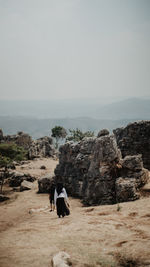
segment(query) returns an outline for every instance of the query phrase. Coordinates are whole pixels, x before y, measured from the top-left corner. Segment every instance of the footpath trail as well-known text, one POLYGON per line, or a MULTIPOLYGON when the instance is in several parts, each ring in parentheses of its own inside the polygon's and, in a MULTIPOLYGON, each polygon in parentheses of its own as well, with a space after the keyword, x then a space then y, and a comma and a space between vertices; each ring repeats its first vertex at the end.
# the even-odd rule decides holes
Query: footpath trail
MULTIPOLYGON (((36 180, 34 189, 30 191, 16 192, 12 193, 12 201, 0 205, 0 267, 44 267, 51 266, 51 259, 58 251, 66 251, 71 257, 74 266, 82 267, 107 266, 119 266, 115 262, 117 257, 123 257, 127 260, 132 258, 135 262, 142 261, 141 266, 150 266, 150 197, 148 196, 134 202, 123 203, 119 204, 119 212, 118 205, 111 205, 91 207, 83 207, 80 200, 69 198, 71 209, 71 215, 60 219, 56 216, 56 211, 50 212, 48 194, 37 194, 38 186, 36 180)), ((21 169, 24 172, 28 171, 38 177, 45 172, 38 167, 43 164, 47 166, 46 172, 52 171, 58 162, 50 160, 39 160, 33 162, 21 169)))

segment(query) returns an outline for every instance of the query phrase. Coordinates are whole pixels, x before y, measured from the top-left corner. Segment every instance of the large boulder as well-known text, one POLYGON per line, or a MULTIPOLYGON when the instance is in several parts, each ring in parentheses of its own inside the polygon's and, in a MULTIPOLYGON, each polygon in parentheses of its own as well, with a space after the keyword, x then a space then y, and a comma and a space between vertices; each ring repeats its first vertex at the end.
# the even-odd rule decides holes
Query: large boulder
POLYGON ((29 190, 33 189, 34 185, 34 184, 28 181, 24 180, 21 184, 20 188, 20 192, 27 190, 29 190))
POLYGON ((38 179, 38 193, 49 193, 50 191, 51 186, 54 181, 54 177, 50 174, 47 174, 38 179))
POLYGON ((131 123, 126 126, 127 127, 122 128, 118 128, 113 131, 115 135, 117 142, 118 145, 122 153, 123 158, 124 157, 128 155, 132 155, 141 154, 144 166, 146 168, 150 170, 150 121, 140 121, 138 122, 131 123))
POLYGON ((121 177, 116 179, 116 201, 119 202, 123 202, 132 201, 138 199, 140 196, 139 192, 137 191, 136 180, 135 178, 123 178, 121 177))
POLYGON ((99 131, 97 136, 98 138, 102 136, 109 135, 109 131, 107 129, 103 129, 99 131))
POLYGON ((9 186, 13 187, 17 187, 21 185, 21 183, 25 180, 31 182, 35 181, 37 179, 33 177, 29 174, 22 173, 18 172, 14 171, 16 172, 10 172, 9 174, 10 178, 9 179, 9 186))
POLYGON ((122 161, 122 168, 120 173, 122 178, 135 178, 136 187, 139 188, 146 184, 147 183, 149 178, 149 174, 148 170, 143 168, 142 155, 137 155, 133 156, 126 156, 122 161))

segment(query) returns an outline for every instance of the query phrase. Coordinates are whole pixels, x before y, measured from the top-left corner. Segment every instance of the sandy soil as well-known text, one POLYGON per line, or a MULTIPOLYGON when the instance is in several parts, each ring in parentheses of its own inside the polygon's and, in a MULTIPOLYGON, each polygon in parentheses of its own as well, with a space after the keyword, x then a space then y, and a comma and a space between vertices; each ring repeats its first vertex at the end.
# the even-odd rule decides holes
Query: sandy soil
MULTIPOLYGON (((119 266, 118 260, 124 262, 124 266, 150 266, 150 196, 147 192, 141 199, 134 202, 122 203, 118 205, 111 205, 91 207, 83 207, 80 200, 69 198, 71 209, 71 215, 64 218, 58 218, 55 211, 49 213, 49 200, 47 194, 37 194, 37 182, 36 180, 34 189, 30 191, 18 192, 9 192, 11 200, 0 205, 0 267, 22 267, 26 266, 33 267, 42 267, 51 266, 51 260, 54 254, 60 251, 65 251, 70 254, 74 266, 82 267, 103 266, 108 267, 119 266)), ((52 173, 57 163, 58 162, 50 159, 44 159, 40 160, 36 160, 27 164, 17 168, 19 171, 28 172, 38 177, 48 172, 52 173), (41 165, 45 165, 48 169, 44 170, 39 169, 41 165)), ((6 186, 4 189, 9 190, 6 186)), ((146 188, 150 188, 149 184, 146 188)))

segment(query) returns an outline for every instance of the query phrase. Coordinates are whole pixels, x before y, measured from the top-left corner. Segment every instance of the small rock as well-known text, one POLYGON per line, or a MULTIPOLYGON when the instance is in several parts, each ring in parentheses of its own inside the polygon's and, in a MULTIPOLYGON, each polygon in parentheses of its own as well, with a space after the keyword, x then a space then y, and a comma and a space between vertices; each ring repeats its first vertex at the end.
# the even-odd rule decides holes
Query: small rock
POLYGON ((70 255, 65 252, 60 252, 58 253, 53 257, 52 262, 52 267, 67 267, 72 265, 70 258, 70 255))
POLYGON ((39 168, 42 169, 46 169, 46 167, 47 166, 43 165, 39 168))

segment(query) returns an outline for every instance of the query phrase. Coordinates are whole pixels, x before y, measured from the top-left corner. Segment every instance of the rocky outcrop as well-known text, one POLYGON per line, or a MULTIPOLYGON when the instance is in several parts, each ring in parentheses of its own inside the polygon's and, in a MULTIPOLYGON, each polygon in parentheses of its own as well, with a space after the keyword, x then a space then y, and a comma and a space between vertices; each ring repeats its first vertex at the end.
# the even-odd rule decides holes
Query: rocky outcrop
POLYGON ((64 184, 68 192, 71 196, 82 198, 83 204, 90 205, 111 204, 124 201, 135 200, 138 196, 137 190, 147 182, 148 176, 147 170, 143 169, 143 165, 141 155, 132 156, 122 159, 121 153, 117 145, 115 137, 112 135, 102 135, 98 138, 86 138, 77 144, 71 143, 67 143, 60 147, 59 163, 55 170, 55 181, 57 182, 62 181, 64 184), (128 196, 121 198, 122 192, 128 196), (130 187, 130 194, 126 194, 130 187))
POLYGON ((121 177, 117 178, 116 181, 115 186, 116 196, 116 200, 117 202, 121 202, 132 201, 137 199, 141 196, 140 195, 139 189, 148 182, 149 177, 149 173, 147 169, 143 169, 142 155, 136 155, 134 156, 126 156, 122 161, 122 166, 120 170, 120 173, 121 177))
POLYGON ((142 154, 142 158, 145 169, 146 168, 150 170, 150 121, 139 121, 141 122, 136 122, 128 124, 126 127, 122 128, 115 129, 113 132, 114 132, 117 142, 118 146, 120 149, 123 157, 130 155, 142 154))
POLYGON ((26 174, 18 172, 14 171, 16 172, 10 172, 9 175, 10 179, 9 177, 9 186, 13 187, 17 187, 21 185, 21 183, 25 180, 31 182, 35 181, 36 179, 29 174, 26 174))
POLYGON ((49 174, 48 174, 46 175, 45 175, 38 179, 38 193, 49 193, 50 191, 51 186, 54 181, 54 176, 53 176, 49 174))
POLYGON ((41 138, 40 138, 32 142, 32 143, 28 151, 28 155, 29 159, 31 159, 39 157, 53 157, 55 154, 55 150, 53 144, 53 139, 50 137, 46 137, 48 136, 41 138))
POLYGON ((9 143, 14 143, 25 148, 26 149, 28 149, 32 143, 32 138, 30 137, 31 136, 23 132, 19 132, 15 135, 10 135, 4 136, 4 142, 9 143))

